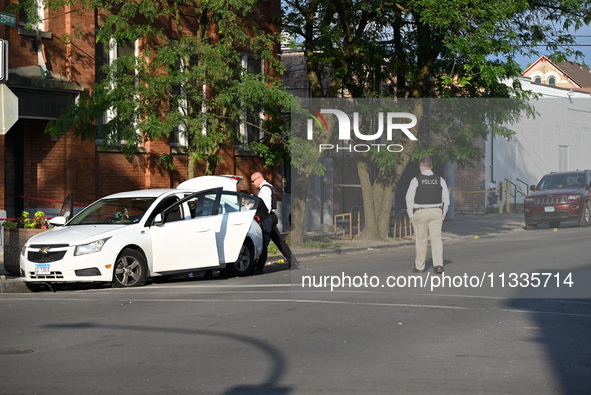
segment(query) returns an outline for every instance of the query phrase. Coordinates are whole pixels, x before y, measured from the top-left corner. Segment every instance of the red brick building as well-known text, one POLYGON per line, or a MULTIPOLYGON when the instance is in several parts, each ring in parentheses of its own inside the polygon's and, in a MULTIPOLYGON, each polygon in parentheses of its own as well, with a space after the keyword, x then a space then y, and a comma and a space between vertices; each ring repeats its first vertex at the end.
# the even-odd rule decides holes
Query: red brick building
MULTIPOLYGON (((178 153, 177 142, 169 140, 145 142, 130 160, 123 153, 101 150, 98 141, 84 141, 74 135, 73 129, 60 137, 52 137, 44 131, 49 120, 55 119, 62 110, 75 102, 76 98, 83 90, 92 88, 97 78, 97 63, 103 53, 95 38, 97 14, 94 10, 74 9, 69 6, 55 12, 43 11, 43 20, 38 33, 24 29, 25 15, 16 15, 16 26, 0 24, 0 38, 9 41, 9 77, 6 84, 19 99, 18 122, 0 138, 0 209, 6 210, 8 218, 17 215, 24 209, 31 213, 37 210, 45 211, 48 215, 55 214, 65 197, 71 193, 77 203, 89 203, 104 195, 125 190, 174 187, 187 178, 187 159, 185 155, 175 155, 175 170, 166 169, 156 159, 162 154, 178 153), (43 74, 42 59, 52 78, 43 74)), ((264 163, 254 154, 240 150, 240 146, 229 145, 222 148, 225 160, 217 166, 217 174, 236 174, 248 178, 252 172, 263 169, 264 163)), ((280 0, 267 0, 260 3, 258 26, 278 32, 280 27, 273 22, 273 16, 280 13, 280 0)), ((264 168, 265 177, 279 186, 282 182, 281 169, 264 168)), ((6 6, 19 2, 15 0, 0 0, 0 12, 8 13, 6 6)), ((244 181, 238 188, 249 189, 251 183, 244 181)))

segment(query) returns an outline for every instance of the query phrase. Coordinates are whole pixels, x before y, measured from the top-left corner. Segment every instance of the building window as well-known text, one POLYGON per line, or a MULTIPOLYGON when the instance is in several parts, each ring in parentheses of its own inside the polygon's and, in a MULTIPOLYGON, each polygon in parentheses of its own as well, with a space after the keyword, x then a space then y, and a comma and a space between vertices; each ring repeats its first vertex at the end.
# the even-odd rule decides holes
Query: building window
MULTIPOLYGON (((247 148, 247 145, 256 141, 260 141, 262 137, 261 126, 264 115, 261 110, 247 109, 242 112, 240 124, 238 126, 238 140, 236 145, 241 148, 247 148)), ((249 53, 244 53, 241 58, 241 72, 256 75, 263 75, 264 65, 264 61, 254 55, 249 53)))
MULTIPOLYGON (((171 132, 169 140, 171 148, 188 147, 188 140, 186 132, 186 125, 181 124, 173 128, 171 132)), ((183 115, 186 116, 188 112, 188 105, 186 97, 186 89, 185 83, 181 83, 174 87, 174 93, 178 95, 179 99, 177 106, 177 111, 183 115)), ((181 59, 178 65, 178 67, 182 74, 185 69, 185 64, 183 59, 181 59)))
POLYGON ((552 76, 553 77, 549 77, 548 80, 548 84, 551 85, 555 85, 556 83, 556 78, 552 76))
MULTIPOLYGON (((117 43, 113 38, 109 44, 100 42, 96 44, 96 60, 95 64, 96 78, 97 82, 102 81, 108 76, 105 71, 105 67, 110 66, 119 58, 127 55, 138 56, 139 52, 138 40, 132 41, 123 44, 117 43)), ((103 127, 117 116, 116 110, 111 108, 106 111, 102 117, 97 118, 96 123, 97 128, 96 135, 96 145, 100 147, 103 143, 103 127)), ((122 145, 126 143, 125 139, 120 141, 122 145)), ((135 122, 135 120, 130 120, 130 122, 135 122)))
POLYGON ((541 77, 538 76, 534 78, 534 83, 541 84, 542 82, 542 81, 541 77))
POLYGON ((187 147, 188 145, 188 140, 187 135, 185 129, 183 125, 181 125, 174 128, 170 135, 170 145, 172 148, 187 147))
MULTIPOLYGON (((45 0, 35 0, 36 8, 36 15, 35 20, 31 20, 27 14, 24 9, 20 8, 19 13, 19 25, 24 26, 31 21, 32 25, 32 28, 41 31, 45 31, 45 0)), ((19 1, 19 3, 23 3, 23 1, 19 1)))

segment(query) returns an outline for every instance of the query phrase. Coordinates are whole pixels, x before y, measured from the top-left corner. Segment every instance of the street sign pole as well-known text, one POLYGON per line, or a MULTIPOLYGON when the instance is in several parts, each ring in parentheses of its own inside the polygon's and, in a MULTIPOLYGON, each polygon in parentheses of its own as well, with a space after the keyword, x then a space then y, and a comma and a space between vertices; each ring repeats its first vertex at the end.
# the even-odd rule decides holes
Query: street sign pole
POLYGON ((7 40, 0 39, 0 84, 8 80, 9 65, 8 64, 9 59, 8 56, 8 47, 9 45, 7 40))

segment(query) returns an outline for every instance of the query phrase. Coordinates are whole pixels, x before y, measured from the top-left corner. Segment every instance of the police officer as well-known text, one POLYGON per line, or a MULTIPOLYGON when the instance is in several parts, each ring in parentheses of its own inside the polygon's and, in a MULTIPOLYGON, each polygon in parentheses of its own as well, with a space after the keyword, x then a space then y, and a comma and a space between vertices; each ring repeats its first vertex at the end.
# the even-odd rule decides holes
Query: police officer
POLYGON ((268 211, 268 215, 272 226, 268 230, 269 222, 265 220, 260 223, 263 231, 263 251, 254 268, 254 274, 261 274, 267 259, 267 251, 270 240, 272 240, 282 254, 286 259, 288 269, 298 269, 299 263, 293 254, 277 228, 277 224, 278 220, 275 212, 276 208, 276 193, 274 188, 270 183, 265 180, 260 172, 256 172, 251 177, 251 183, 259 189, 258 197, 263 201, 268 211))
POLYGON ((270 184, 265 180, 260 172, 256 172, 251 175, 251 183, 257 188, 259 188, 258 196, 264 204, 264 209, 267 215, 264 219, 261 220, 260 224, 263 236, 263 247, 261 255, 255 263, 253 270, 253 274, 262 274, 266 263, 268 254, 267 250, 271 239, 271 234, 273 225, 271 216, 269 215, 272 202, 271 188, 261 188, 265 185, 270 184))
POLYGON ((412 180, 406 195, 407 210, 413 225, 415 236, 416 255, 413 273, 422 273, 425 269, 425 264, 429 238, 431 241, 431 251, 435 273, 443 273, 443 259, 442 224, 450 203, 448 187, 444 179, 432 172, 432 162, 430 158, 422 158, 419 163, 421 174, 412 180))

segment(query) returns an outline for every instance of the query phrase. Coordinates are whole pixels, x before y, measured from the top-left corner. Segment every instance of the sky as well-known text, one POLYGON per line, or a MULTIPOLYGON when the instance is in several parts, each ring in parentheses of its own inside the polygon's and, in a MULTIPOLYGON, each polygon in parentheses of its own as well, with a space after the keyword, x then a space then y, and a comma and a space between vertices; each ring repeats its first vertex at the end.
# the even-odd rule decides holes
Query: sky
MULTIPOLYGON (((585 26, 576 32, 572 33, 575 35, 576 39, 577 46, 572 48, 584 53, 584 60, 578 59, 567 59, 579 63, 585 63, 586 65, 591 67, 591 26, 585 26)), ((524 70, 526 68, 539 58, 539 56, 532 57, 518 57, 516 60, 522 67, 524 70)), ((545 51, 545 47, 538 47, 538 51, 540 52, 540 56, 543 55, 548 55, 551 51, 545 51)))

